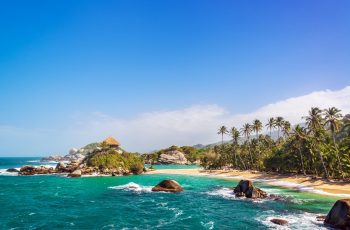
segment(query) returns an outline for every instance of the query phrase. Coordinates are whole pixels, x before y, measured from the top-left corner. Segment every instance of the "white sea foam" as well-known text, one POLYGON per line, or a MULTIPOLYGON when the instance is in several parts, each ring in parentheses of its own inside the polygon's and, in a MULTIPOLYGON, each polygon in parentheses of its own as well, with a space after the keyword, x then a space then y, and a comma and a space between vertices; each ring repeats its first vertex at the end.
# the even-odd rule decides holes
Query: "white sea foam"
POLYGON ((217 196, 227 199, 236 199, 235 195, 232 189, 227 188, 223 187, 212 191, 205 192, 205 194, 213 196, 217 196))
POLYGON ((7 169, 0 169, 0 176, 18 176, 18 172, 7 172, 7 169))
POLYGON ((133 182, 130 182, 130 183, 123 185, 109 187, 109 188, 114 189, 121 190, 130 191, 138 193, 145 192, 151 192, 152 188, 152 186, 142 186, 133 182))
POLYGON ((289 229, 316 229, 314 230, 323 229, 328 229, 324 226, 322 221, 318 221, 317 222, 316 217, 323 214, 315 214, 304 212, 306 213, 283 215, 277 214, 272 210, 268 210, 270 211, 264 211, 259 217, 255 218, 256 220, 260 222, 264 225, 270 228, 278 229, 282 230, 289 229), (283 219, 288 221, 288 225, 284 226, 277 225, 271 222, 271 219, 273 219, 276 218, 283 219))
POLYGON ((214 229, 214 222, 212 221, 210 221, 206 223, 202 222, 201 221, 201 225, 206 229, 209 229, 210 230, 214 229))
POLYGON ((315 193, 323 195, 331 196, 344 197, 350 197, 350 194, 336 194, 323 191, 324 190, 315 189, 311 187, 305 186, 296 183, 281 181, 275 180, 271 181, 267 182, 272 185, 296 189, 303 192, 308 192, 315 193))

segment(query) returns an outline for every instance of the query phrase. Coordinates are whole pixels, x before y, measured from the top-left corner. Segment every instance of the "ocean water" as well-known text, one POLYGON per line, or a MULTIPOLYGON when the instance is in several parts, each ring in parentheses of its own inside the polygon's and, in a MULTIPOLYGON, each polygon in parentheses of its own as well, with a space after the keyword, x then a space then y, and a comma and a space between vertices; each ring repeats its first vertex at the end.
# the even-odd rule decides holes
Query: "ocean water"
MULTIPOLYGON (((270 193, 286 196, 286 201, 254 201, 243 198, 235 198, 230 189, 236 185, 238 180, 219 179, 206 177, 175 175, 148 175, 117 177, 94 177, 72 178, 56 175, 26 176, 12 176, 0 172, 0 229, 325 229, 320 222, 316 222, 316 216, 327 213, 337 198, 305 192, 301 192, 260 183, 255 184, 270 193), (163 179, 175 179, 182 185, 185 191, 177 194, 151 192, 151 188, 163 179), (288 227, 282 227, 272 224, 269 220, 277 217, 287 219, 290 223, 288 227)), ((38 163, 36 159, 14 158, 0 158, 0 168, 18 167, 22 164, 38 163)))

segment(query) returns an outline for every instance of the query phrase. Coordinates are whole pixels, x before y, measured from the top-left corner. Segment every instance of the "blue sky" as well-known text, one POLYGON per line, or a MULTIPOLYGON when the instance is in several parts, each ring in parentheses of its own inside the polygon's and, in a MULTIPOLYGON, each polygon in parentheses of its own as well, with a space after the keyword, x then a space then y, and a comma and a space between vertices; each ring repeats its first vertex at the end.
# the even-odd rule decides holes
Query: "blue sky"
MULTIPOLYGON (((138 119, 146 114, 157 112, 184 111, 189 108, 216 108, 230 114, 244 114, 251 113, 268 104, 328 89, 336 91, 350 85, 350 1, 340 1, 166 1, 0 1, 0 155, 46 155, 52 152, 66 152, 67 148, 80 145, 104 136, 100 125, 97 131, 92 128, 85 132, 73 135, 71 131, 92 123, 96 119, 126 121, 138 119)), ((105 135, 114 135, 126 140, 127 147, 134 151, 146 151, 145 143, 141 145, 120 130, 109 130, 105 135)), ((193 132, 193 143, 210 140, 214 138, 196 139, 193 132)), ((159 147, 160 143, 156 144, 149 141, 149 150, 159 147)), ((152 140, 156 143, 158 132, 152 140)), ((179 140, 180 144, 191 144, 179 140)))

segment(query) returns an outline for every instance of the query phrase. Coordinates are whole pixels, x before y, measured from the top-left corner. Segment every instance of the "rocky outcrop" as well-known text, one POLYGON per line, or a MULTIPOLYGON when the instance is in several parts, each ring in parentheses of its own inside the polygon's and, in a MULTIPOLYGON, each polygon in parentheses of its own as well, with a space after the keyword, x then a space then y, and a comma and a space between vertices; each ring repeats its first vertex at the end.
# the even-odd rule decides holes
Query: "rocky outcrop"
POLYGON ((184 191, 183 190, 179 183, 174 180, 163 180, 163 181, 159 183, 159 184, 152 188, 152 191, 157 192, 161 192, 159 191, 166 192, 170 192, 175 193, 184 191))
POLYGON ((275 218, 273 219, 270 220, 270 221, 275 224, 284 226, 287 225, 288 225, 288 221, 283 219, 275 218))
POLYGON ((50 155, 52 156, 44 157, 41 159, 41 162, 54 162, 65 161, 68 160, 63 157, 64 156, 56 155, 50 155))
POLYGON ((70 177, 81 177, 82 175, 82 171, 78 169, 78 170, 73 171, 73 172, 67 175, 70 177))
POLYGON ((255 199, 260 198, 267 198, 267 193, 264 191, 260 189, 255 187, 252 182, 253 181, 247 180, 241 180, 237 186, 235 187, 234 192, 237 197, 243 197, 255 199))
POLYGON ((62 173, 66 172, 66 167, 64 163, 63 162, 59 162, 56 166, 55 170, 57 171, 55 172, 62 173))
POLYGON ((186 164, 190 164, 190 163, 185 156, 183 152, 176 150, 171 150, 161 154, 158 159, 158 163, 161 164, 182 164, 182 165, 186 164))
POLYGON ((341 200, 338 200, 333 206, 326 217, 325 222, 324 220, 325 225, 329 226, 329 227, 341 229, 350 230, 350 199, 345 199, 341 200))
POLYGON ((55 173, 55 171, 51 166, 50 168, 43 166, 36 166, 38 167, 32 166, 24 166, 20 169, 19 174, 20 175, 28 175, 45 174, 50 174, 55 173))
POLYGON ((10 168, 5 171, 7 172, 18 172, 20 171, 15 168, 10 168))

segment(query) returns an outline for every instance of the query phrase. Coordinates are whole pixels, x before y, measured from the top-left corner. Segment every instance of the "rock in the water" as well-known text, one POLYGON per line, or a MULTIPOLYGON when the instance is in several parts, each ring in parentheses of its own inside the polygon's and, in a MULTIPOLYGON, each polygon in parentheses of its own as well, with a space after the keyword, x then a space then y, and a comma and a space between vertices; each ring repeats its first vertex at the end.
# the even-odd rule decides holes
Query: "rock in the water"
POLYGON ((67 175, 70 177, 81 177, 82 173, 81 170, 76 170, 71 173, 67 175))
POLYGON ((276 219, 271 219, 270 221, 275 224, 284 226, 287 225, 288 225, 288 221, 287 220, 275 218, 276 219))
POLYGON ((20 175, 27 175, 44 174, 48 174, 53 173, 56 171, 52 168, 48 168, 44 166, 37 166, 39 167, 31 166, 24 166, 20 169, 19 174, 20 175))
POLYGON ((7 172, 18 172, 20 171, 15 168, 10 168, 5 171, 7 172))
POLYGON ((324 222, 327 225, 333 228, 338 228, 343 229, 350 230, 350 199, 342 199, 344 200, 339 200, 334 204, 332 208, 329 212, 324 222))
POLYGON ((56 166, 56 168, 55 168, 57 172, 65 172, 66 171, 66 167, 64 163, 63 162, 59 162, 56 166))
POLYGON ((163 180, 163 181, 159 183, 159 184, 152 188, 152 191, 158 192, 161 191, 168 192, 172 192, 174 193, 183 191, 183 189, 180 185, 179 183, 174 180, 163 180))
POLYGON ((186 159, 185 155, 181 151, 175 150, 171 150, 164 153, 159 156, 158 163, 163 164, 189 164, 190 162, 186 159))
POLYGON ((267 193, 264 191, 260 189, 255 187, 252 182, 253 181, 247 180, 241 180, 234 190, 234 192, 237 197, 241 197, 245 196, 246 198, 250 198, 254 199, 259 198, 265 198, 267 197, 267 193))
POLYGON ((21 167, 19 174, 22 175, 35 175, 35 170, 36 170, 35 166, 25 166, 21 167))

